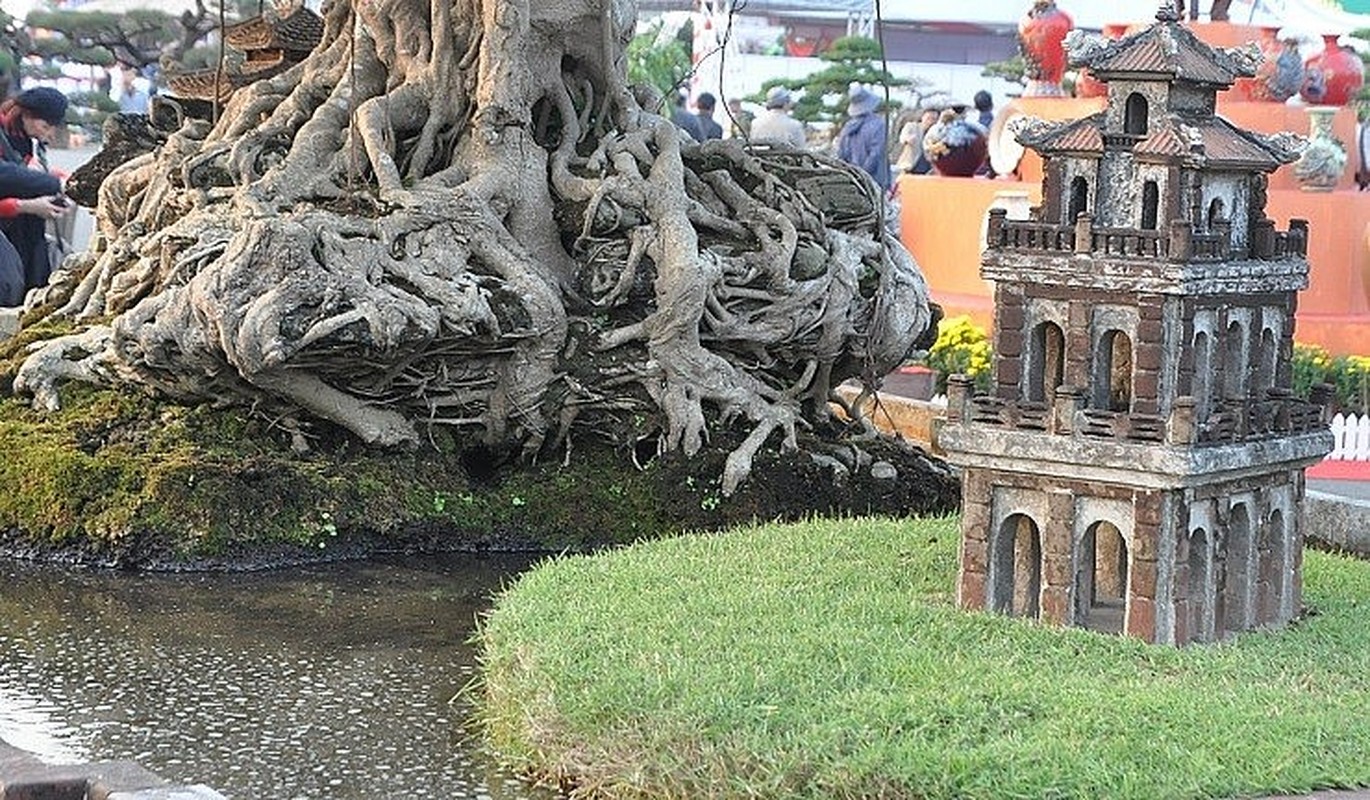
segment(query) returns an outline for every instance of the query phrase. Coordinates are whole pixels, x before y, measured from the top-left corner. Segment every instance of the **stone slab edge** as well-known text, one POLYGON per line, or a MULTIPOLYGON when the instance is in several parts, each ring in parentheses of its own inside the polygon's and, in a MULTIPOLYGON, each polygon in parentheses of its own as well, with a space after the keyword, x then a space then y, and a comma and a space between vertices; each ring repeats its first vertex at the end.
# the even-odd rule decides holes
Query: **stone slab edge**
POLYGON ((1322 545, 1370 558, 1370 501, 1348 498, 1311 490, 1307 490, 1304 502, 1304 528, 1306 537, 1322 545))
POLYGON ((0 740, 0 799, 24 797, 81 798, 85 800, 225 800, 223 795, 203 785, 170 786, 160 777, 131 761, 113 761, 55 765, 45 763, 32 754, 0 740))

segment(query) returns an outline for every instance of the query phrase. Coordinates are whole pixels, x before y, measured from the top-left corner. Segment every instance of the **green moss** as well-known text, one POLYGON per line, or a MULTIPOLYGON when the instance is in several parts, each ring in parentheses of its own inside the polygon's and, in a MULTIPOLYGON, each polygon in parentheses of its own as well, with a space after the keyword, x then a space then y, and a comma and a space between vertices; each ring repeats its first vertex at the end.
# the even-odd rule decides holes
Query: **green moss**
POLYGON ((251 555, 255 549, 281 546, 314 552, 342 546, 391 546, 454 549, 586 550, 691 529, 712 529, 755 519, 850 511, 904 513, 948 508, 956 497, 955 485, 944 479, 899 490, 836 485, 809 463, 767 452, 756 464, 757 475, 735 497, 723 500, 717 486, 725 449, 691 458, 664 458, 637 470, 626 452, 610 447, 578 447, 569 463, 524 464, 506 455, 475 450, 445 431, 435 431, 430 445, 404 452, 367 449, 345 433, 319 425, 308 429, 312 451, 302 456, 291 450, 291 436, 274 421, 238 408, 188 407, 157 401, 143 394, 73 385, 64 390, 62 411, 42 414, 13 399, 0 401, 0 482, 0 530, 10 547, 70 548, 126 564, 251 555))

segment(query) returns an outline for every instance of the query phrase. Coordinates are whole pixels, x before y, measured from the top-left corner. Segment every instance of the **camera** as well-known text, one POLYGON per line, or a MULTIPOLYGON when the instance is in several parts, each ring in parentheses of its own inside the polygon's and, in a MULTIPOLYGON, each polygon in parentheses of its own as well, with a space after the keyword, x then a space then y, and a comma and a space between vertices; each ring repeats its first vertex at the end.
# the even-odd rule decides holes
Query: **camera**
POLYGON ((51 198, 51 202, 61 207, 67 207, 69 203, 68 199, 63 195, 58 195, 51 198))

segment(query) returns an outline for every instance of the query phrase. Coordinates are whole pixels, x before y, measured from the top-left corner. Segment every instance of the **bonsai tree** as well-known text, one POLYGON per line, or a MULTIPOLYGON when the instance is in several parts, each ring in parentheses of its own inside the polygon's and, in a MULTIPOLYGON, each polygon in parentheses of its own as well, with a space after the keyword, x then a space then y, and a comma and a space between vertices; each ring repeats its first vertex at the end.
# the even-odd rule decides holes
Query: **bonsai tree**
MULTIPOLYGON (((79 9, 38 9, 29 13, 25 21, 32 28, 48 29, 59 35, 43 39, 39 55, 75 63, 108 66, 120 61, 138 68, 156 64, 165 59, 178 64, 187 52, 220 25, 220 7, 197 0, 196 7, 177 16, 152 7, 131 9, 122 13, 83 11, 79 9)), ((230 20, 240 16, 236 7, 230 6, 226 10, 230 20)))
POLYGON ((20 66, 22 58, 31 51, 32 42, 25 27, 21 21, 0 10, 0 44, 0 73, 0 99, 6 98, 18 92, 20 84, 20 66))
POLYGON ((512 458, 571 457, 575 441, 602 437, 640 451, 697 453, 707 445, 728 447, 721 486, 728 493, 746 478, 761 447, 807 447, 809 431, 827 417, 835 383, 857 376, 873 383, 905 359, 934 327, 924 281, 907 252, 883 225, 880 193, 855 169, 823 156, 725 141, 692 143, 656 112, 660 93, 625 79, 636 5, 626 0, 370 0, 327 4, 323 41, 304 63, 236 91, 215 123, 188 119, 161 147, 116 167, 99 187, 99 247, 67 262, 68 275, 31 300, 24 336, 40 337, 15 373, 12 388, 46 409, 58 407, 66 381, 132 385, 190 404, 238 402, 307 424, 321 418, 376 446, 425 446, 434 428, 449 431, 467 447, 512 458))
POLYGON ((899 87, 914 85, 912 81, 896 77, 876 64, 882 59, 882 51, 878 42, 867 37, 847 36, 836 39, 828 49, 819 54, 819 58, 829 65, 799 80, 770 79, 764 82, 760 91, 749 99, 759 102, 764 102, 766 92, 775 85, 784 86, 799 95, 792 112, 794 117, 807 123, 833 123, 838 126, 846 119, 847 91, 851 83, 856 82, 878 86, 899 87))

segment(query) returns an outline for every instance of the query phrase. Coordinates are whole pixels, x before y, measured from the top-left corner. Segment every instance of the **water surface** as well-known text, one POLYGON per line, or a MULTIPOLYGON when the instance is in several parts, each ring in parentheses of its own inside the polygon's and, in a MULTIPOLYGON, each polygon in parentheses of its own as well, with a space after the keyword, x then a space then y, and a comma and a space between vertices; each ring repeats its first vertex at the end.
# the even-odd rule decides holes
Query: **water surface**
POLYGON ((351 798, 550 798, 499 772, 475 738, 460 691, 475 674, 475 653, 467 642, 493 591, 529 565, 530 556, 442 555, 242 574, 158 575, 73 571, 0 562, 0 738, 54 763, 128 758, 177 783, 206 783, 234 800, 347 800, 351 798))

